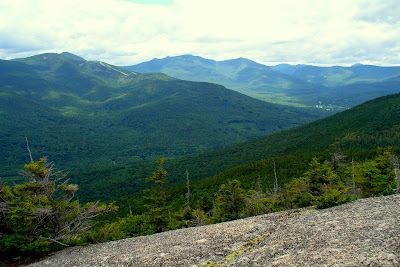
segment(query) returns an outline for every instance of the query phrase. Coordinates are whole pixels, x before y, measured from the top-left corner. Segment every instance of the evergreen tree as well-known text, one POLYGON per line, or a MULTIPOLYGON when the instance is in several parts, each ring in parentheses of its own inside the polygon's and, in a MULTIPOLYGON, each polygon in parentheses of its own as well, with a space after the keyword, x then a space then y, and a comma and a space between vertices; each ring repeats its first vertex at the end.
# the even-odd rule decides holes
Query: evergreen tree
POLYGON ((394 175, 395 177, 392 161, 391 153, 387 151, 372 160, 367 161, 357 166, 356 175, 356 184, 361 187, 362 192, 361 195, 363 197, 375 196, 385 194, 383 195, 391 194, 392 190, 395 186, 394 175))
POLYGON ((165 159, 160 156, 157 161, 158 165, 158 170, 150 177, 146 178, 146 180, 152 183, 151 189, 144 190, 145 199, 147 200, 147 204, 145 204, 145 208, 147 209, 147 213, 149 217, 149 223, 153 225, 155 232, 159 232, 169 229, 167 228, 169 221, 169 208, 167 205, 167 195, 164 186, 166 180, 166 176, 167 172, 164 170, 163 166, 165 159))
POLYGON ((313 197, 312 203, 318 207, 316 208, 325 208, 330 207, 344 203, 350 200, 345 194, 347 189, 341 179, 330 166, 325 163, 321 164, 318 162, 316 158, 313 158, 310 164, 311 169, 305 173, 305 178, 309 184, 309 192, 313 197))
POLYGON ((241 183, 237 180, 232 180, 225 184, 221 185, 220 189, 216 194, 215 213, 214 218, 219 222, 237 219, 241 217, 241 213, 245 207, 246 201, 246 194, 245 190, 241 188, 241 183))
POLYGON ((99 203, 87 203, 82 206, 77 200, 73 200, 75 193, 78 189, 77 185, 72 184, 68 184, 68 180, 63 172, 54 170, 52 163, 48 163, 46 159, 44 157, 38 161, 32 161, 24 167, 23 175, 30 180, 22 184, 18 184, 13 187, 4 185, 0 185, 0 207, 1 211, 0 236, 0 256, 7 258, 18 256, 26 256, 46 253, 54 249, 59 245, 69 246, 68 244, 76 242, 86 230, 92 226, 90 219, 104 213, 115 211, 117 207, 113 204, 105 205, 99 205, 99 203))

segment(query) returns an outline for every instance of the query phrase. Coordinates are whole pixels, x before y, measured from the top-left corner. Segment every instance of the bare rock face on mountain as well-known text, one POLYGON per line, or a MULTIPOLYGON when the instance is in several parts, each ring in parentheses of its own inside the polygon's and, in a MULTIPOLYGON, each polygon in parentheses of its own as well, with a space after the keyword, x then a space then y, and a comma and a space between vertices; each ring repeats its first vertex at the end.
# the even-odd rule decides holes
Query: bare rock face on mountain
POLYGON ((286 211, 213 225, 171 231, 158 234, 81 247, 77 247, 66 249, 30 266, 400 266, 400 194, 392 196, 364 199, 333 208, 317 211, 311 208, 286 211))

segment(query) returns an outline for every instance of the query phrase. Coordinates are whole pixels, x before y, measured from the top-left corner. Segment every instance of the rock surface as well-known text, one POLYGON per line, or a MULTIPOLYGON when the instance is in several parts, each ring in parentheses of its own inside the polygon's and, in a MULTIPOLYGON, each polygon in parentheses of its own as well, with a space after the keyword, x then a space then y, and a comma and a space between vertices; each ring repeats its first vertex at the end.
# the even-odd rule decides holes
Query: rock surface
POLYGON ((218 224, 172 231, 146 236, 93 245, 65 249, 29 266, 205 266, 364 266, 400 266, 400 194, 392 196, 364 199, 333 208, 315 211, 311 208, 279 212, 218 224))

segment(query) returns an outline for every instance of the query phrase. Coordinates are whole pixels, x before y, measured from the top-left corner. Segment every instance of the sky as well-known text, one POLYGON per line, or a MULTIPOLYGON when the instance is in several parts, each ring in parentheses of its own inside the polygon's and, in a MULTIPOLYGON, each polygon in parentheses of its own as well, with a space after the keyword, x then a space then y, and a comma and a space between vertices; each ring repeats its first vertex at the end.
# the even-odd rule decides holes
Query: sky
POLYGON ((98 60, 117 65, 133 65, 156 58, 189 54, 216 60, 224 60, 243 57, 268 65, 275 65, 280 63, 326 65, 351 65, 356 63, 380 65, 400 65, 400 4, 397 0, 222 0, 47 0, 0 0, 0 59, 20 58, 47 52, 60 53, 66 51, 80 56, 88 60, 98 60))

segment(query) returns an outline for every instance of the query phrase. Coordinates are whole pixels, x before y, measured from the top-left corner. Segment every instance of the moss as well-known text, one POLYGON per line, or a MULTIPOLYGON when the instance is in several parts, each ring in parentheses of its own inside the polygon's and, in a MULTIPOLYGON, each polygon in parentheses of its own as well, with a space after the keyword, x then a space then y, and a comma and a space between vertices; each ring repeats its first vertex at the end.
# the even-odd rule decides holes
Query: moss
POLYGON ((216 262, 209 262, 211 261, 206 262, 203 266, 211 267, 222 266, 233 260, 244 253, 257 245, 261 242, 272 233, 270 232, 269 232, 254 239, 245 243, 243 246, 236 250, 225 258, 224 260, 216 262))
POLYGON ((293 217, 304 214, 310 212, 314 212, 317 210, 313 209, 309 209, 311 210, 306 210, 299 212, 292 213, 284 217, 277 220, 277 222, 280 222, 293 217))
MULTIPOLYGON (((203 267, 217 267, 226 265, 229 262, 233 260, 259 244, 271 234, 273 232, 269 232, 256 238, 243 244, 240 248, 236 250, 232 253, 225 257, 226 258, 220 261, 214 262, 209 261, 203 264, 203 267)), ((280 222, 290 218, 304 214, 310 212, 314 212, 317 210, 311 209, 310 210, 306 210, 299 212, 292 213, 284 217, 277 220, 277 222, 280 222)))

